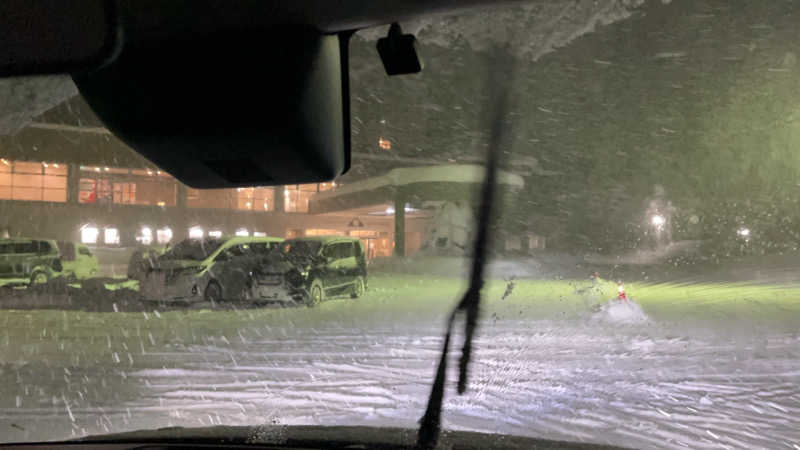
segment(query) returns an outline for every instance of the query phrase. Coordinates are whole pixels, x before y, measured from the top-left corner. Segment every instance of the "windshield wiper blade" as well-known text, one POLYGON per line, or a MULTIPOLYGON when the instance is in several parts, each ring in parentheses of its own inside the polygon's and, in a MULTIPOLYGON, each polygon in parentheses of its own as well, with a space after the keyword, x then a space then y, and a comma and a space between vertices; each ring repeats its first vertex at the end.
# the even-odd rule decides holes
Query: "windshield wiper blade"
POLYGON ((489 89, 499 87, 500 91, 491 110, 491 123, 486 168, 486 176, 482 187, 476 229, 476 233, 469 285, 463 297, 448 318, 442 351, 425 413, 421 419, 416 449, 432 449, 436 447, 441 429, 441 414, 446 380, 447 360, 454 321, 461 315, 465 316, 464 342, 459 362, 458 395, 466 391, 468 376, 468 369, 473 347, 472 343, 477 326, 480 309, 481 291, 484 284, 484 273, 488 257, 487 253, 490 241, 489 230, 493 215, 493 201, 495 196, 501 144, 504 134, 504 117, 507 106, 508 87, 512 84, 509 79, 495 80, 494 74, 506 76, 512 73, 511 64, 497 64, 503 61, 491 61, 488 67, 492 68, 488 80, 489 89))

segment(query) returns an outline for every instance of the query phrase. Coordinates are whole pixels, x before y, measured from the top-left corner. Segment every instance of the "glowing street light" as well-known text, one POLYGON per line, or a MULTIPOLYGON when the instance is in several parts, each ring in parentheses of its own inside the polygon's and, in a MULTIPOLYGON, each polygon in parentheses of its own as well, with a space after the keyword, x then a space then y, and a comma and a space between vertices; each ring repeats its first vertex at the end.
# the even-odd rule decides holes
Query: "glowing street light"
POLYGON ((663 227, 665 223, 665 218, 662 216, 657 214, 653 216, 652 215, 651 222, 655 227, 659 228, 663 227))
POLYGON ((743 227, 741 229, 740 227, 737 231, 738 236, 742 237, 743 238, 749 238, 751 234, 751 232, 749 228, 743 227))

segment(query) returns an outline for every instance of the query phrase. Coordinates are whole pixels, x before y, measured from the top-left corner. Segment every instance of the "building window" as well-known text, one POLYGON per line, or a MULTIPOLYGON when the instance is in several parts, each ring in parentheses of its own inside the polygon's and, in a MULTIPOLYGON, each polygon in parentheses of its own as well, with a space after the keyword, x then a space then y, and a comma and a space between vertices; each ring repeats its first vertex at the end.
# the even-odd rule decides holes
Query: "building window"
POLYGON ((13 161, 0 158, 0 199, 57 202, 66 202, 67 196, 67 165, 56 163, 13 161))
POLYGON ((236 188, 237 205, 237 209, 241 210, 264 211, 270 211, 274 210, 274 198, 275 192, 273 188, 255 187, 257 188, 250 187, 252 188, 236 188))
POLYGON ((158 229, 156 232, 157 244, 167 244, 172 240, 173 234, 172 230, 168 227, 163 227, 165 228, 158 229))
POLYGON ((285 207, 285 212, 308 212, 310 199, 318 192, 319 186, 318 184, 304 184, 300 185, 288 185, 284 187, 285 207))
POLYGON ((177 183, 173 178, 164 172, 147 169, 134 169, 91 166, 80 166, 81 176, 79 183, 79 203, 101 203, 128 204, 162 206, 176 206, 177 183))
POLYGON ((123 204, 136 204, 136 183, 128 182, 123 182, 121 183, 113 183, 113 202, 123 204))
POLYGON ((368 259, 387 257, 392 256, 392 245, 390 239, 377 231, 371 230, 349 230, 348 235, 352 237, 358 237, 362 242, 368 259))
POLYGON ((305 236, 329 236, 331 235, 342 236, 346 234, 343 231, 332 229, 305 229, 305 236))
POLYGON ((187 207, 194 208, 227 209, 254 211, 274 211, 274 203, 275 189, 267 187, 250 187, 248 188, 224 189, 201 190, 199 189, 187 189, 187 207))
POLYGON ((145 226, 140 229, 140 231, 136 237, 136 241, 144 245, 151 245, 153 241, 153 235, 152 230, 149 226, 145 226))
POLYGON ((80 231, 81 233, 81 242, 85 244, 96 244, 98 239, 99 231, 97 227, 92 225, 87 224, 82 227, 80 231))
POLYGON ((104 233, 104 240, 105 244, 110 245, 120 245, 120 239, 119 230, 115 228, 105 228, 104 233))
POLYGON ((330 182, 326 183, 320 183, 319 186, 319 190, 320 192, 335 189, 337 185, 336 182, 330 182))
POLYGON ((194 226, 189 229, 189 238, 192 239, 202 239, 204 236, 204 231, 202 227, 198 226, 194 226))

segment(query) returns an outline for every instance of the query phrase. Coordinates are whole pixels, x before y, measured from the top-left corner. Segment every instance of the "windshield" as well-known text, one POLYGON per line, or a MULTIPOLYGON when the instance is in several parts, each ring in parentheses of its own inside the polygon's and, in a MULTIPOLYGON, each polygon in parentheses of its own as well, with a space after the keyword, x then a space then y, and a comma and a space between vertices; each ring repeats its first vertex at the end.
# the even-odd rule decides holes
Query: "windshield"
POLYGON ((180 242, 162 256, 161 260, 187 260, 202 261, 212 254, 226 242, 226 239, 209 238, 204 239, 188 239, 180 242))
POLYGON ((290 240, 285 242, 282 248, 283 253, 290 259, 307 259, 317 255, 322 245, 322 243, 318 241, 300 240, 290 240))
MULTIPOLYGON (((431 394, 451 314, 469 286, 488 150, 495 149, 499 162, 486 247, 487 260, 464 394, 458 395, 459 364, 466 335, 463 315, 454 320, 441 417, 443 429, 643 448, 800 449, 800 49, 798 4, 790 1, 551 0, 490 7, 401 22, 403 34, 413 34, 425 68, 418 74, 388 76, 375 46, 389 33, 389 25, 358 31, 349 42, 352 162, 346 175, 321 183, 195 190, 133 151, 101 123, 68 76, 0 79, 0 239, 0 293, 0 441, 24 442, 173 427, 316 425, 407 428, 414 437, 431 394), (237 242, 205 268, 196 264, 218 250, 230 235, 237 242), (73 243, 75 251, 35 251, 35 243, 73 243)), ((211 85, 195 94, 198 108, 226 87, 211 85)), ((276 157, 265 144, 262 165, 276 157)))

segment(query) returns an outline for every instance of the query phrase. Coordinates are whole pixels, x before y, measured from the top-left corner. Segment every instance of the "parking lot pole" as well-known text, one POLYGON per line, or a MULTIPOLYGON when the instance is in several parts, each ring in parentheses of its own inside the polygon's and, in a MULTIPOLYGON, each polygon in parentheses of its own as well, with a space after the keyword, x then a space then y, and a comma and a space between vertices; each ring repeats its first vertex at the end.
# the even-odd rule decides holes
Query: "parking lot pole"
POLYGON ((285 208, 285 193, 286 186, 274 186, 274 212, 284 212, 285 208))
POLYGON ((396 192, 394 200, 394 222, 395 226, 394 241, 394 257, 405 257, 405 195, 401 192, 396 192))
POLYGON ((67 170, 67 203, 74 204, 79 203, 80 185, 80 171, 79 173, 80 166, 76 164, 69 164, 67 170))

